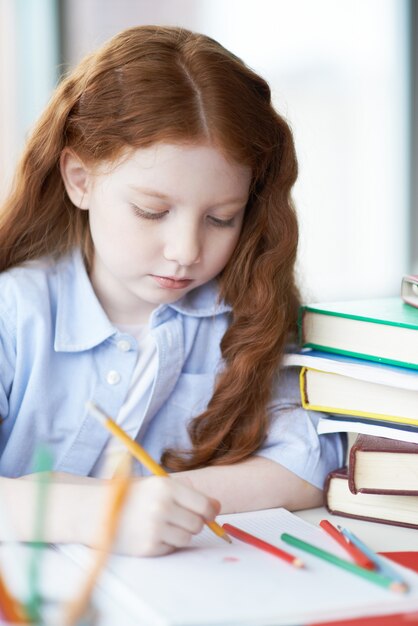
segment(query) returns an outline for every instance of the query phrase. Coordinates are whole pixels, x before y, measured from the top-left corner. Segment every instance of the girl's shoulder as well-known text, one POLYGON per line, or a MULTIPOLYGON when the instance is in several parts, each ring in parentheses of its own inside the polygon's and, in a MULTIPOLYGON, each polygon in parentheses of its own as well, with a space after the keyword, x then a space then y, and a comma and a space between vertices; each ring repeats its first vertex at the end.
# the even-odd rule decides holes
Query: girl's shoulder
POLYGON ((58 276, 71 261, 71 256, 59 259, 52 256, 47 256, 26 262, 0 273, 0 313, 12 315, 16 314, 18 310, 24 307, 36 308, 39 304, 43 305, 54 296, 58 276))
POLYGON ((32 293, 34 287, 44 284, 50 274, 55 272, 57 261, 51 255, 34 260, 28 261, 12 268, 0 273, 0 281, 1 293, 3 293, 3 289, 8 289, 12 291, 25 291, 28 287, 32 293))

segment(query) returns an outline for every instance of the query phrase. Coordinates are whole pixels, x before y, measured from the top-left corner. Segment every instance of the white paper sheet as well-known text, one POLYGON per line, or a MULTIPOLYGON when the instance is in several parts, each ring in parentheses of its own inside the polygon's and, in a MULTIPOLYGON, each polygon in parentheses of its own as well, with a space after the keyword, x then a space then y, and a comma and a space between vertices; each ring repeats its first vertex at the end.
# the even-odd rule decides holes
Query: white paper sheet
MULTIPOLYGON (((332 619, 359 615, 392 613, 409 610, 418 610, 418 576, 409 570, 396 566, 410 586, 409 594, 397 594, 381 587, 281 542, 280 533, 287 532, 345 558, 349 558, 343 549, 323 531, 283 509, 277 509, 218 517, 219 523, 229 522, 262 538, 301 558, 306 563, 306 568, 298 569, 279 559, 260 550, 234 539, 231 546, 206 529, 196 539, 191 547, 168 556, 153 558, 137 558, 112 556, 99 582, 100 589, 111 595, 127 612, 136 617, 138 626, 273 626, 304 624, 323 619, 332 619)), ((62 551, 87 570, 94 557, 94 552, 82 546, 61 546, 62 551)))

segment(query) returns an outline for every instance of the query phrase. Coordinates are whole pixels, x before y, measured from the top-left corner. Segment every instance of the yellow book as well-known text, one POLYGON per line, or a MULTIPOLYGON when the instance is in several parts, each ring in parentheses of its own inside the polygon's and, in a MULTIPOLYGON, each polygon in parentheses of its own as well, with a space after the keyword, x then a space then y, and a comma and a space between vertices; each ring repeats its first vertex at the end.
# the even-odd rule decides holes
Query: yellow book
POLYGON ((373 420, 418 427, 418 372, 412 369, 365 361, 351 357, 307 350, 300 353, 287 355, 284 361, 284 366, 301 366, 300 379, 301 402, 305 409, 362 418, 364 420, 373 420))

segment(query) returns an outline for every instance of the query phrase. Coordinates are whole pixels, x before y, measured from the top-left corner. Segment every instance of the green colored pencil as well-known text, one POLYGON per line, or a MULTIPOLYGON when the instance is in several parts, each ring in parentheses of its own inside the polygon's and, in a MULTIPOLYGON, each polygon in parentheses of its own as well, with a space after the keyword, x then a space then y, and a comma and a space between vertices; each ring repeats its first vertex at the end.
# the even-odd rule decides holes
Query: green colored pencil
POLYGON ((38 482, 37 497, 35 512, 34 529, 34 535, 32 545, 32 557, 29 564, 29 598, 26 604, 26 609, 32 621, 38 620, 39 616, 41 599, 39 590, 40 568, 42 553, 44 546, 44 532, 47 504, 47 494, 50 481, 50 474, 53 464, 52 456, 48 448, 41 443, 35 450, 34 461, 34 471, 38 474, 37 478, 38 482))
POLYGON ((366 579, 378 585, 389 589, 393 591, 405 593, 408 589, 405 584, 396 581, 375 571, 365 569, 351 562, 341 558, 331 553, 306 542, 287 533, 283 533, 280 538, 286 543, 300 549, 350 572, 366 579))

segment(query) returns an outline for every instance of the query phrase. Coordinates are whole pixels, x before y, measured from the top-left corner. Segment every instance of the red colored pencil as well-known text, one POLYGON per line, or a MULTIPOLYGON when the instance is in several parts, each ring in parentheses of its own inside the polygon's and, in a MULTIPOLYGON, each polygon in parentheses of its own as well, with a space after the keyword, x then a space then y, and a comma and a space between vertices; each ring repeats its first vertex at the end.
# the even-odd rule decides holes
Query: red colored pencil
POLYGON ((222 526, 228 534, 235 538, 278 557, 296 567, 300 568, 304 567, 304 563, 300 559, 289 553, 271 544, 228 523, 224 523, 222 526))
POLYGON ((347 540, 344 536, 338 529, 334 527, 332 523, 325 519, 318 524, 323 528, 323 530, 339 543, 354 560, 356 564, 367 569, 372 570, 376 569, 374 563, 355 545, 347 540))

